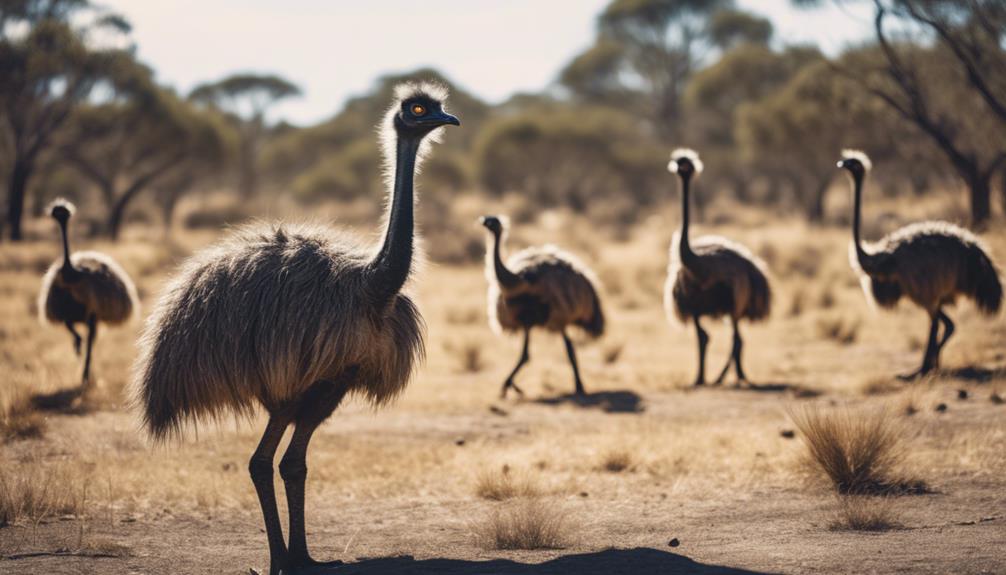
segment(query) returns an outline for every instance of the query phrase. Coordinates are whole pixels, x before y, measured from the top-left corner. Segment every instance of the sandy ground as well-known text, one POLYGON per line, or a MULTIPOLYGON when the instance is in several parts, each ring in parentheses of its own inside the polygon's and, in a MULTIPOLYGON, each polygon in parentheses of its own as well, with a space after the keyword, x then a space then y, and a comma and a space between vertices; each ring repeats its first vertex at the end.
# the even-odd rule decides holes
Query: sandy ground
MULTIPOLYGON (((844 261, 846 234, 838 229, 815 235, 814 253, 769 247, 770 239, 807 231, 742 229, 732 231, 766 258, 777 277, 773 321, 747 328, 746 371, 763 389, 688 389, 695 365, 694 333, 668 326, 659 304, 667 235, 654 232, 630 243, 578 249, 595 264, 606 289, 612 329, 603 342, 581 347, 581 363, 590 397, 582 402, 568 397, 572 382, 559 339, 541 334, 532 341, 532 362, 518 379, 528 398, 497 400, 498 386, 518 355, 518 341, 494 337, 484 323, 484 280, 478 267, 429 266, 421 278, 417 293, 429 327, 429 361, 402 399, 379 412, 353 399, 319 430, 309 456, 307 536, 315 557, 348 563, 319 573, 541 574, 548 573, 1006 573, 1006 407, 989 400, 1006 392, 1006 320, 981 318, 968 304, 953 312, 959 331, 946 350, 943 376, 903 386, 889 376, 916 366, 926 321, 910 305, 888 314, 871 313, 844 261), (858 410, 886 407, 904 428, 909 473, 929 483, 934 493, 891 499, 895 528, 877 533, 833 530, 838 502, 831 489, 807 475, 802 440, 782 434, 794 428, 787 411, 807 405, 858 410), (534 485, 538 497, 565 517, 562 548, 527 551, 495 550, 476 537, 492 512, 515 503, 485 500, 476 493, 480 477, 505 467, 534 485), (627 462, 622 470, 605 468, 614 454, 627 462), (659 249, 659 259, 632 256, 659 249)), ((72 502, 24 517, 0 529, 0 574, 246 573, 267 567, 266 539, 246 466, 263 421, 205 426, 176 445, 148 446, 123 398, 136 327, 103 333, 96 359, 102 387, 85 410, 46 414, 43 437, 11 440, 0 446, 1 481, 27 481, 39 491, 67 492, 72 502)), ((7 381, 2 399, 10 404, 19 393, 49 391, 72 385, 77 367, 65 332, 38 326, 30 316, 38 272, 56 251, 47 245, 32 252, 2 254, 2 359, 7 381)), ((148 302, 178 255, 151 254, 134 246, 110 249, 136 275, 148 302)), ((711 322, 710 371, 714 376, 727 352, 728 329, 711 322)), ((993 236, 994 245, 1006 248, 1005 236, 993 236)))

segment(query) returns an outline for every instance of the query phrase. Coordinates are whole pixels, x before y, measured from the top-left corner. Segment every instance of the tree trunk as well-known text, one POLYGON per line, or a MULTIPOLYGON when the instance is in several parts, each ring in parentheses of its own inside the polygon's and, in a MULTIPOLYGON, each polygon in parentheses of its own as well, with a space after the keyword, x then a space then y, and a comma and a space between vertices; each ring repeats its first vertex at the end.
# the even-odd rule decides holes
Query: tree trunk
POLYGON ((824 219, 824 211, 825 198, 830 185, 830 179, 819 182, 814 188, 813 193, 806 203, 806 216, 811 223, 820 224, 824 219))
POLYGON ((24 157, 16 158, 10 174, 8 193, 8 211, 7 218, 10 229, 10 239, 15 242, 23 240, 22 231, 22 220, 24 209, 24 204, 28 183, 33 169, 32 162, 24 157))
POLYGON ((987 223, 991 214, 991 173, 982 174, 981 170, 975 169, 966 179, 969 190, 971 217, 971 223, 974 228, 979 229, 983 228, 987 223))

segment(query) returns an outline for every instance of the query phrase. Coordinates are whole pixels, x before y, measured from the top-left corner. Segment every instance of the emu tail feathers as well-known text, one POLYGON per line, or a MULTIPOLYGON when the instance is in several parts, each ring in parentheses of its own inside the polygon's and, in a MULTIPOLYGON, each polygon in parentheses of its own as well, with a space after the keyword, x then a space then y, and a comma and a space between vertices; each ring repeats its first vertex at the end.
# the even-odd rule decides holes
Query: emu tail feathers
POLYGON ((592 312, 589 318, 578 324, 586 333, 595 338, 599 337, 604 333, 605 327, 605 319, 600 300, 596 291, 592 293, 592 312))
POLYGON ((868 278, 870 290, 870 295, 876 304, 884 308, 891 308, 895 306, 902 296, 901 285, 894 281, 886 281, 876 278, 868 278))
POLYGON ((771 288, 767 277, 758 270, 749 274, 750 278, 750 293, 749 300, 745 315, 749 319, 753 321, 763 320, 769 316, 771 311, 771 288))
POLYGON ((986 315, 995 315, 1000 310, 1003 298, 1003 289, 998 270, 990 258, 983 250, 976 246, 971 251, 969 260, 966 291, 973 298, 978 309, 986 315))

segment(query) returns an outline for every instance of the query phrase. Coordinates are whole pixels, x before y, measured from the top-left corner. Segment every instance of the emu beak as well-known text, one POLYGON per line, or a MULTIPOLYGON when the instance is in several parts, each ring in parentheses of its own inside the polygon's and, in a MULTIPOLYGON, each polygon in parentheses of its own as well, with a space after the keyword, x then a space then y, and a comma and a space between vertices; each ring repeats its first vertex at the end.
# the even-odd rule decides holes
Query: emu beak
POLYGON ((441 112, 431 119, 434 122, 438 125, 449 125, 460 126, 461 124, 460 120, 457 117, 445 112, 441 112))
POLYGON ((844 161, 838 161, 837 163, 837 167, 840 168, 844 168, 844 161))

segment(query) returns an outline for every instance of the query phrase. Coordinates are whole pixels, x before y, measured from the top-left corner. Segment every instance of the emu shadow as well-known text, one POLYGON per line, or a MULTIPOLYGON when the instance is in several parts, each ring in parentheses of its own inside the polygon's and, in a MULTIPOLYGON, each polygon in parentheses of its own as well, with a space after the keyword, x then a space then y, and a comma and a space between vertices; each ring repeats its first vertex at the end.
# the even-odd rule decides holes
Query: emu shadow
POLYGON ((698 388, 694 387, 691 389, 695 390, 705 388, 727 390, 742 392, 791 394, 796 398, 812 398, 820 396, 823 392, 806 387, 802 385, 793 383, 777 382, 756 383, 748 382, 740 385, 706 385, 698 388))
POLYGON ((85 390, 77 387, 46 393, 33 394, 30 399, 32 405, 36 410, 74 415, 84 415, 93 411, 92 407, 87 403, 85 390))
POLYGON ((676 574, 703 575, 768 575, 764 573, 744 569, 700 563, 681 555, 651 548, 636 548, 632 549, 612 549, 591 553, 564 556, 537 564, 501 559, 478 561, 454 559, 432 559, 418 560, 410 556, 363 559, 358 562, 310 572, 313 575, 518 575, 574 574, 595 575, 648 573, 672 575, 676 574))
POLYGON ((950 378, 977 383, 987 383, 994 380, 1006 380, 1006 367, 999 367, 991 369, 978 366, 969 366, 955 369, 943 370, 937 373, 950 378))
POLYGON ((645 408, 640 395, 632 391, 626 390, 614 390, 583 394, 567 394, 551 397, 538 398, 532 401, 544 405, 555 405, 570 404, 582 408, 596 408, 608 413, 642 413, 645 408))

